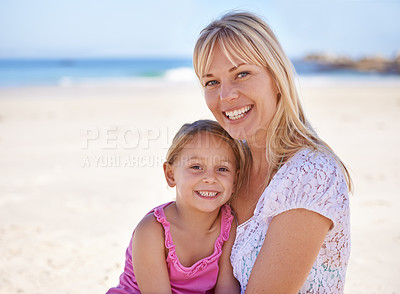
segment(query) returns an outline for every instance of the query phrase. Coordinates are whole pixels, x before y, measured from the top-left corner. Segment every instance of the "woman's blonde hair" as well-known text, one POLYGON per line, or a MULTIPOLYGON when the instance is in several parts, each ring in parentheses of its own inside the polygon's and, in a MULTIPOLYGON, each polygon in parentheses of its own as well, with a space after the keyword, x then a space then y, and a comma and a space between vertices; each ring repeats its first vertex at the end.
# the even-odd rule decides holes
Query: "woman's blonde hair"
MULTIPOLYGON (((235 184, 234 191, 235 191, 233 196, 238 192, 244 180, 245 175, 247 175, 249 169, 249 165, 251 161, 250 152, 246 143, 232 138, 229 134, 218 122, 210 120, 199 120, 192 123, 184 124, 175 135, 166 156, 166 162, 171 165, 174 164, 178 156, 188 143, 192 142, 196 135, 203 133, 210 134, 220 138, 230 146, 233 152, 235 159, 235 164, 238 174, 235 184)), ((207 144, 207 142, 203 142, 202 144, 207 144)))
POLYGON ((193 58, 193 64, 197 77, 201 80, 209 70, 217 44, 232 63, 234 58, 246 63, 258 65, 267 69, 271 75, 279 92, 276 112, 268 128, 266 145, 268 150, 266 155, 269 165, 269 182, 277 169, 302 148, 309 148, 328 151, 342 167, 350 192, 352 188, 350 176, 344 164, 327 144, 319 138, 306 118, 300 102, 294 78, 295 74, 294 67, 286 55, 272 30, 260 17, 248 12, 231 12, 214 21, 202 30, 195 46, 193 58))

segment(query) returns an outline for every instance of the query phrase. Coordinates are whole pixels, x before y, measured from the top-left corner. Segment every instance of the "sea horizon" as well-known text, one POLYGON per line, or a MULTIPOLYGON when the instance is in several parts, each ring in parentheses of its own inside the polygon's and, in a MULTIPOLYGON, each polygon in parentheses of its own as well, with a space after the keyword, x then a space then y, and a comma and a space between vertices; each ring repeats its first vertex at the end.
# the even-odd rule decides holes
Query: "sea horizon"
MULTIPOLYGON (((160 58, 26 58, 0 59, 0 88, 36 86, 66 86, 88 84, 111 83, 116 82, 120 83, 146 80, 151 81, 162 81, 187 82, 196 80, 191 58, 160 58)), ((359 81, 363 80, 372 81, 378 81, 391 80, 400 81, 400 75, 371 72, 361 72, 350 69, 325 69, 315 62, 307 62, 298 57, 291 60, 300 79, 319 81, 335 80, 346 81, 359 81)))

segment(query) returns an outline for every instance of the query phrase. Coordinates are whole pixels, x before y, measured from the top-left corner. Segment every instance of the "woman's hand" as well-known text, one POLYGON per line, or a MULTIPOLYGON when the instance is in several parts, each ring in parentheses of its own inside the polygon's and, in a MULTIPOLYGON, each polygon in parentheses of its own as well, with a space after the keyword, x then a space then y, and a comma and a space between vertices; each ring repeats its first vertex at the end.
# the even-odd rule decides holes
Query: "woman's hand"
POLYGON ((320 250, 326 235, 332 224, 331 220, 315 212, 304 209, 294 209, 285 212, 274 217, 269 226, 264 243, 257 258, 252 270, 246 290, 246 294, 259 293, 271 293, 276 294, 283 293, 287 294, 292 293, 297 293, 305 281, 311 269, 320 250))

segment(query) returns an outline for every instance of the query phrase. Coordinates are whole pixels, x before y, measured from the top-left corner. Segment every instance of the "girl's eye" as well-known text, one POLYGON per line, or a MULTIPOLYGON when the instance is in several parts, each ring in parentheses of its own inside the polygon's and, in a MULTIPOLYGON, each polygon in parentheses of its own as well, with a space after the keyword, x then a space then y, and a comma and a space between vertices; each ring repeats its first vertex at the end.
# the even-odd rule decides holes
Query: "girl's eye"
POLYGON ((190 168, 192 169, 199 170, 201 169, 200 165, 192 165, 190 168))
POLYGON ((229 170, 225 167, 221 167, 217 169, 219 170, 218 171, 222 172, 226 172, 229 170))
POLYGON ((218 82, 215 80, 210 80, 212 81, 208 81, 205 83, 205 87, 209 86, 213 86, 217 84, 218 82))
POLYGON ((236 76, 240 78, 241 78, 246 76, 250 74, 249 72, 241 72, 236 76))

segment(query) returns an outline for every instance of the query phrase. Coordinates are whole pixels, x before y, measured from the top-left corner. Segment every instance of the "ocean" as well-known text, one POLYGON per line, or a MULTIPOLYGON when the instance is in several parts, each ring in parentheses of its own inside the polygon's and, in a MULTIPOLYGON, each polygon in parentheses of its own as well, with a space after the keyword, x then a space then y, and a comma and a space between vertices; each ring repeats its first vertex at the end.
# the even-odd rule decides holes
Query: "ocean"
MULTIPOLYGON (((136 59, 0 59, 0 87, 46 86, 51 85, 67 86, 75 84, 96 83, 132 81, 142 79, 158 79, 174 81, 188 81, 196 79, 192 67, 192 60, 189 58, 155 58, 149 59, 138 58, 136 59)), ((381 79, 392 78, 399 79, 398 76, 383 75, 368 73, 363 73, 347 70, 323 71, 318 64, 306 63, 300 60, 293 60, 294 67, 300 77, 330 79, 381 79)))

